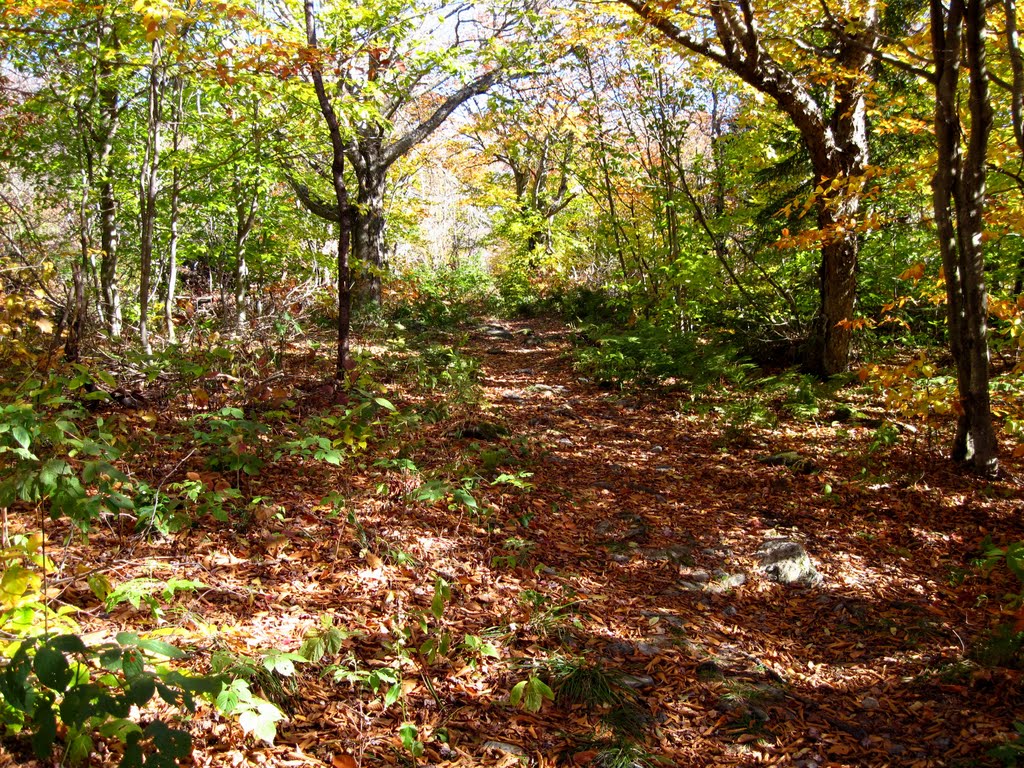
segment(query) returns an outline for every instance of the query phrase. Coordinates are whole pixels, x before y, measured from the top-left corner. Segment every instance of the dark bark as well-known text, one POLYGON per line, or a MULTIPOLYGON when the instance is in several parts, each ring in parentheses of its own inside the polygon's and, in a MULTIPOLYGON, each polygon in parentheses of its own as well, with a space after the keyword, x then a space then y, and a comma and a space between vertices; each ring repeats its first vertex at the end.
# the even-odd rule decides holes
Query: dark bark
POLYGON ((970 463, 977 471, 989 477, 998 473, 997 445, 992 422, 989 391, 989 355, 987 337, 987 293, 984 277, 984 255, 982 245, 987 146, 992 124, 984 43, 984 5, 982 0, 951 0, 947 11, 940 0, 931 0, 931 31, 935 68, 934 81, 936 101, 934 126, 938 152, 936 170, 932 180, 934 212, 945 276, 951 353, 956 365, 960 406, 952 453, 953 460, 970 463), (970 127, 961 126, 958 98, 961 63, 965 56, 969 73, 968 107, 971 115, 970 127), (961 148, 961 134, 967 133, 966 154, 961 148))
MULTIPOLYGON (((338 312, 337 331, 336 380, 343 381, 352 365, 350 354, 351 304, 352 289, 349 260, 349 251, 353 218, 344 177, 345 159, 345 144, 338 118, 325 88, 320 63, 314 58, 310 71, 321 112, 327 126, 332 146, 332 160, 331 173, 335 202, 333 213, 338 224, 337 271, 338 312)), ((304 0, 304 8, 307 43, 315 51, 318 47, 313 0, 304 0)))
POLYGON ((502 76, 502 69, 494 69, 477 77, 452 94, 425 119, 390 143, 385 143, 381 127, 374 122, 358 127, 356 136, 346 145, 347 155, 358 185, 357 204, 353 212, 352 242, 354 255, 364 275, 361 293, 369 301, 379 303, 381 296, 381 279, 386 270, 384 198, 388 170, 400 158, 431 135, 456 109, 469 100, 488 91, 502 76))

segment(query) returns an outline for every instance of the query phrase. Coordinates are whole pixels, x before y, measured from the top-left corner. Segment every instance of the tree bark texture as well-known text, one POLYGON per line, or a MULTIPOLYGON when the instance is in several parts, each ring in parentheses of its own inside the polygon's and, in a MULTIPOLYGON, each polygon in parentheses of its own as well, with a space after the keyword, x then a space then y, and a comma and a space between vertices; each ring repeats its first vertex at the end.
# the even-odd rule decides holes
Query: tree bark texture
POLYGON ((931 30, 935 69, 934 83, 936 97, 934 127, 938 151, 936 170, 932 180, 934 213, 945 276, 951 353, 956 365, 960 406, 951 457, 957 462, 968 462, 980 473, 991 476, 998 473, 997 446, 992 422, 989 391, 989 355, 987 339, 987 293, 984 277, 984 256, 982 244, 987 145, 992 123, 984 45, 984 5, 982 0, 951 0, 947 11, 940 0, 931 0, 931 30), (968 103, 971 120, 969 128, 961 126, 958 98, 961 62, 965 58, 970 72, 968 103), (967 133, 966 153, 962 150, 961 135, 967 133))

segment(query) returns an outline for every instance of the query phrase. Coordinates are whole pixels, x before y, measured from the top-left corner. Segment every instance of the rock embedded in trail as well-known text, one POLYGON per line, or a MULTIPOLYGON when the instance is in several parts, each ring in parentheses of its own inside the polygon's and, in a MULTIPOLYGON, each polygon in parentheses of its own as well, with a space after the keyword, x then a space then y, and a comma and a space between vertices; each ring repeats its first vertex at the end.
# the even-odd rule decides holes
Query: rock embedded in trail
POLYGON ((806 586, 814 586, 820 584, 822 579, 806 550, 801 544, 790 539, 777 538, 764 541, 756 553, 761 574, 771 581, 784 584, 800 584, 806 586))

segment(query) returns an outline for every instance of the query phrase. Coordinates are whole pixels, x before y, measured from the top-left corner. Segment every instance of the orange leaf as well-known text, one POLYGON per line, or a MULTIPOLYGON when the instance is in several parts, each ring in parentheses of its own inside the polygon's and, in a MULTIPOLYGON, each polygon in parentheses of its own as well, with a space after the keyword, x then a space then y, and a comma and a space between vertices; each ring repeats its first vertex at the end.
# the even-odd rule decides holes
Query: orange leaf
POLYGON ((354 757, 347 753, 343 753, 334 757, 332 761, 332 768, 357 768, 357 763, 354 757))
POLYGON ((917 263, 907 269, 899 275, 899 279, 904 280, 909 279, 918 280, 924 277, 925 271, 925 267, 924 263, 917 263))

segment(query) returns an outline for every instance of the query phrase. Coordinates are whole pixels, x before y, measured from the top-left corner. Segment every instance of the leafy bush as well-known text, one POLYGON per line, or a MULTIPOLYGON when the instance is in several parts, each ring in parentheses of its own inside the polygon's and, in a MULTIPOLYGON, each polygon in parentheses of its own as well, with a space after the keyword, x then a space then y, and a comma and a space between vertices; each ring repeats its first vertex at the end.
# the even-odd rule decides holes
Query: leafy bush
MULTIPOLYGON (((102 513, 134 509, 134 501, 124 492, 131 487, 126 476, 112 465, 121 454, 104 418, 87 414, 70 399, 69 394, 79 392, 92 380, 85 374, 70 379, 54 376, 45 381, 32 381, 18 393, 8 393, 13 402, 0 407, 0 502, 0 508, 7 507, 18 501, 44 505, 53 519, 66 515, 84 534, 102 513), (78 424, 91 421, 87 430, 78 424)), ((88 391, 81 399, 96 399, 97 392, 88 391)))
POLYGON ((460 265, 454 268, 446 267, 435 270, 421 264, 409 270, 396 281, 391 290, 394 303, 391 316, 408 327, 434 331, 461 326, 470 321, 474 314, 485 314, 493 310, 494 285, 491 276, 479 265, 460 265))
POLYGON ((585 330, 585 337, 596 339, 594 344, 578 347, 576 351, 577 369, 603 383, 621 386, 627 383, 658 383, 672 378, 684 380, 697 384, 705 384, 721 379, 732 381, 741 380, 745 375, 745 368, 730 348, 720 345, 712 345, 691 334, 673 332, 648 324, 640 324, 626 332, 611 329, 589 328, 585 330))

